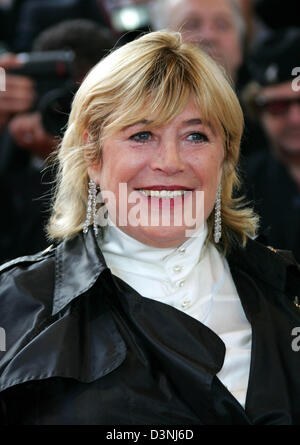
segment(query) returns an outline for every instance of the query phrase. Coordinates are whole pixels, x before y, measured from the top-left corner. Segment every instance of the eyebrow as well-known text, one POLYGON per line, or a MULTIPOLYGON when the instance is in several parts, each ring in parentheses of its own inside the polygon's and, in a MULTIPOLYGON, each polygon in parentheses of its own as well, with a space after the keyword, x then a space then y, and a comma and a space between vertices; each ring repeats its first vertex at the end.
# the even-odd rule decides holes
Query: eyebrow
MULTIPOLYGON (((139 125, 145 125, 153 123, 153 122, 154 121, 145 119, 126 126, 123 129, 122 127, 122 131, 125 131, 131 128, 132 127, 139 125)), ((203 123, 203 121, 199 118, 195 118, 185 121, 183 121, 182 124, 183 126, 194 125, 202 125, 203 123)))
POLYGON ((203 123, 201 119, 199 118, 194 118, 183 122, 183 125, 202 125, 203 123))
POLYGON ((145 120, 147 119, 136 122, 132 124, 126 125, 128 126, 123 127, 121 131, 124 132, 132 127, 139 125, 146 125, 154 122, 150 120, 145 120))

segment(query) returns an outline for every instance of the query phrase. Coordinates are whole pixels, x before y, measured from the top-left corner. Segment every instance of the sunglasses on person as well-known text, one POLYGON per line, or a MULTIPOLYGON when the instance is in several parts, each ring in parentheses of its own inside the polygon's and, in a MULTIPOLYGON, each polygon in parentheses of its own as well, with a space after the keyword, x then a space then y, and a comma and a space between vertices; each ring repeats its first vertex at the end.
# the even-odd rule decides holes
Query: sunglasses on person
POLYGON ((258 97, 255 102, 259 110, 263 112, 266 112, 274 116, 282 116, 288 113, 289 110, 292 104, 296 104, 300 107, 300 96, 296 98, 269 99, 264 97, 258 97))

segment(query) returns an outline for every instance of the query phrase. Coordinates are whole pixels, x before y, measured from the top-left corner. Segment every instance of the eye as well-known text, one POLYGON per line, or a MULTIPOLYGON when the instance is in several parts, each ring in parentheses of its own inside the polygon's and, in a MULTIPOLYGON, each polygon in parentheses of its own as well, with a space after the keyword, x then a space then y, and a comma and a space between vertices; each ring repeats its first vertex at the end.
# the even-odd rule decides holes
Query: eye
POLYGON ((196 17, 195 18, 191 18, 186 21, 186 22, 180 27, 186 31, 194 31, 200 29, 202 24, 200 19, 196 17))
POLYGON ((221 19, 216 20, 215 25, 218 30, 223 31, 227 31, 233 28, 232 22, 231 24, 228 20, 223 19, 219 18, 221 19))
POLYGON ((187 138, 188 140, 189 141, 193 143, 208 142, 208 137, 203 133, 199 132, 196 132, 189 134, 187 138))
POLYGON ((147 131, 142 131, 144 132, 139 132, 131 136, 130 135, 130 140, 132 140, 138 142, 147 142, 151 140, 151 136, 152 136, 151 132, 147 131))

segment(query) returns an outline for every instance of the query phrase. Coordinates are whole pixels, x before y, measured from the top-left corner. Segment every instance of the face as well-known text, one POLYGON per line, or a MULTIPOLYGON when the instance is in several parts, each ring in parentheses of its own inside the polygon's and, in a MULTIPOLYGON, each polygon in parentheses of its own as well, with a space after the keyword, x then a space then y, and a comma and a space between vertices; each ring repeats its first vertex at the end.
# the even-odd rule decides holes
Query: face
POLYGON ((183 40, 197 44, 201 44, 201 47, 207 51, 209 55, 224 67, 234 80, 236 80, 237 70, 241 63, 242 59, 242 54, 240 40, 233 10, 228 1, 224 0, 176 0, 173 5, 170 12, 170 28, 176 30, 180 30, 183 34, 183 40))
POLYGON ((110 191, 116 198, 116 213, 110 202, 106 204, 110 217, 119 228, 132 237, 145 244, 157 247, 171 247, 181 245, 187 238, 187 230, 193 229, 189 217, 198 218, 202 216, 206 221, 214 206, 218 186, 221 181, 222 169, 224 154, 222 138, 209 126, 202 123, 200 111, 192 97, 182 112, 169 123, 158 127, 149 128, 149 123, 153 120, 153 116, 149 116, 146 121, 140 122, 126 128, 107 138, 103 144, 102 161, 89 167, 89 175, 100 187, 101 191, 110 191), (131 217, 134 213, 138 201, 140 214, 148 215, 147 224, 133 225, 131 217), (131 193, 135 202, 128 202, 125 196, 120 196, 119 183, 126 184, 128 197, 131 193), (126 201, 126 224, 120 223, 120 216, 124 209, 124 201, 126 201), (169 224, 163 223, 161 218, 163 214, 170 215, 169 224), (192 215, 183 216, 183 210, 188 212, 192 209, 192 215), (199 209, 201 197, 204 197, 204 205, 199 209))
POLYGON ((261 115, 262 124, 270 140, 275 151, 279 157, 287 158, 300 158, 300 91, 294 91, 290 81, 276 86, 265 87, 262 91, 260 96, 264 98, 268 105, 264 106, 261 115))

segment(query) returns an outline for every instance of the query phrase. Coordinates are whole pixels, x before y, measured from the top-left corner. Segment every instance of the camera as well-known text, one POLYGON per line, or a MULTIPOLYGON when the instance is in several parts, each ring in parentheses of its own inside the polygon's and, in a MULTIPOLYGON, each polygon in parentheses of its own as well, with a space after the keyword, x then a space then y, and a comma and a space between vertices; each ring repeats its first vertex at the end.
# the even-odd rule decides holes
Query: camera
POLYGON ((51 134, 60 137, 67 122, 73 97, 78 87, 75 80, 74 71, 74 63, 75 55, 73 51, 63 51, 53 51, 22 53, 18 54, 17 58, 22 63, 19 67, 6 70, 11 74, 27 76, 33 79, 37 96, 34 108, 41 112, 43 126, 46 131, 51 134))

